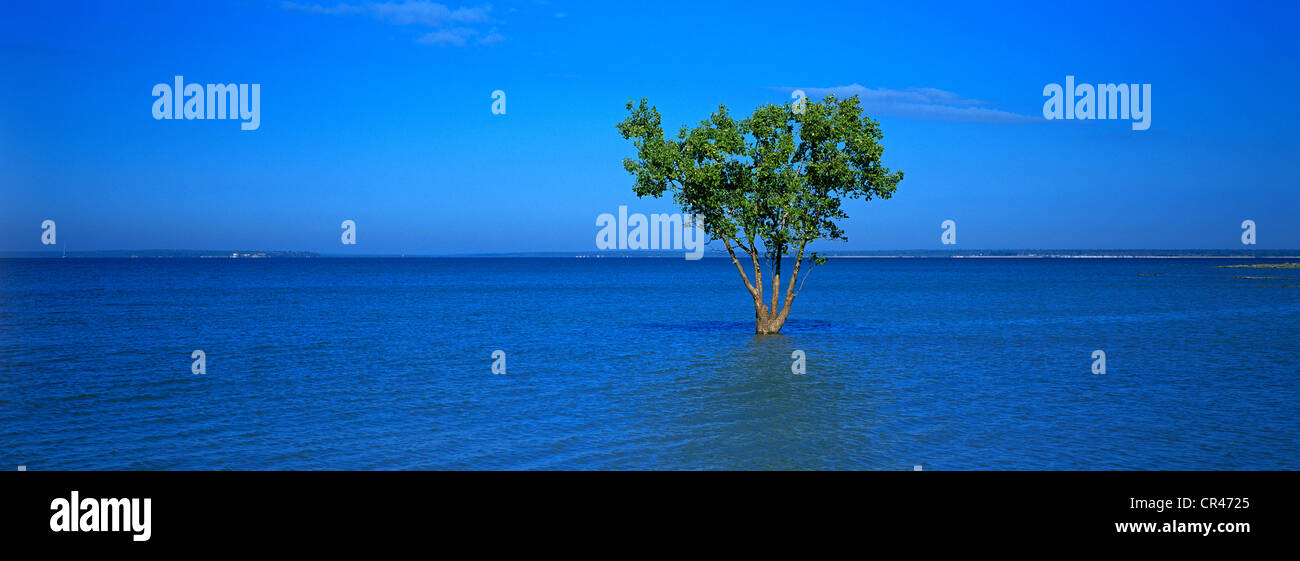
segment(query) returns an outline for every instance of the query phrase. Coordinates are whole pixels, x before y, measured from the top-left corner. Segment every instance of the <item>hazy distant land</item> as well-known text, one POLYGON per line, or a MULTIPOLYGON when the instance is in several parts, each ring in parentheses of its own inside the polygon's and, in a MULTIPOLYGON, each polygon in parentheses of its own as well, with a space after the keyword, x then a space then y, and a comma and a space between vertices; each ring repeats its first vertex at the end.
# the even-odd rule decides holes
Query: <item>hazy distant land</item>
MULTIPOLYGON (((154 250, 63 251, 59 250, 33 251, 0 251, 0 258, 268 258, 276 259, 295 258, 584 258, 682 258, 682 251, 651 250, 647 251, 599 250, 572 252, 528 252, 441 254, 354 254, 283 250, 154 250)), ((852 251, 828 251, 820 253, 829 258, 1237 258, 1300 259, 1300 249, 1260 250, 1223 250, 1201 249, 1179 250, 1125 249, 1054 249, 1050 250, 1018 249, 967 250, 913 249, 908 250, 852 251)), ((1253 265, 1239 265, 1243 267, 1292 268, 1300 265, 1290 263, 1283 266, 1275 264, 1253 265)), ((725 252, 705 251, 704 258, 729 258, 725 252)))
POLYGON ((1300 269, 1300 263, 1289 262, 1287 263, 1259 264, 1239 265, 1232 265, 1220 266, 1217 268, 1256 268, 1279 269, 1300 269))
POLYGON ((65 253, 57 250, 48 251, 0 252, 0 258, 59 258, 63 257, 84 258, 299 258, 320 257, 320 253, 299 251, 265 250, 113 250, 91 251, 69 251, 65 253))

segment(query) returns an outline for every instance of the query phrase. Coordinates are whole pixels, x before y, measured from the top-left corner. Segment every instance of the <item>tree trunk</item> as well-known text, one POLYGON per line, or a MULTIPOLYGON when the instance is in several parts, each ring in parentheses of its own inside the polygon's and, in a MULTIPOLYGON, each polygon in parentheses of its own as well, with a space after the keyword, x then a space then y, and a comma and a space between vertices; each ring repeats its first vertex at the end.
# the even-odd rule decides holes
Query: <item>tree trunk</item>
POLYGON ((768 315, 766 307, 756 303, 756 334, 778 334, 784 323, 786 318, 782 315, 774 313, 768 315))

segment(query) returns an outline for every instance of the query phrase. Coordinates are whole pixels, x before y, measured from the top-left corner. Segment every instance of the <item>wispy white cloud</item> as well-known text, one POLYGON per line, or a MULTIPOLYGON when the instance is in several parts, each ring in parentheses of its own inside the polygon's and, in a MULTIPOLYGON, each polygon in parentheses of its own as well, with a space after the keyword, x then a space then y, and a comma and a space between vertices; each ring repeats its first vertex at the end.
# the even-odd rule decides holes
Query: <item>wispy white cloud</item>
POLYGON ((453 10, 444 5, 425 1, 410 1, 401 3, 392 2, 368 4, 367 7, 376 18, 401 25, 417 24, 429 26, 439 26, 451 23, 480 23, 488 21, 491 7, 485 6, 470 8, 462 7, 453 10))
POLYGON ((933 88, 911 88, 903 89, 869 88, 856 83, 845 86, 827 87, 781 87, 771 88, 779 91, 792 92, 796 89, 803 90, 808 96, 816 98, 832 94, 841 99, 857 95, 865 111, 870 115, 942 121, 988 123, 1017 123, 1039 121, 1035 117, 987 107, 987 102, 965 98, 955 93, 933 88))
POLYGON ((423 35, 417 39, 417 43, 438 46, 464 46, 469 38, 477 33, 475 30, 466 28, 454 28, 434 31, 423 35))
POLYGON ((288 10, 331 15, 362 13, 366 10, 363 6, 351 5, 340 3, 335 6, 329 6, 306 4, 302 4, 286 1, 281 4, 284 9, 288 10))
POLYGON ((469 28, 449 28, 426 33, 417 39, 416 43, 438 46, 450 46, 463 47, 476 37, 475 44, 489 46, 505 40, 505 36, 497 32, 495 28, 485 34, 481 34, 477 30, 469 28))
MULTIPOLYGON (((491 5, 451 8, 443 4, 422 0, 409 0, 400 2, 372 2, 357 4, 340 3, 333 5, 307 4, 285 1, 281 6, 287 10, 327 15, 367 15, 379 21, 396 25, 436 28, 416 39, 417 43, 439 46, 465 46, 474 35, 480 35, 479 31, 466 25, 491 23, 491 5)), ((506 38, 494 29, 476 41, 482 45, 491 45, 502 41, 506 38)))
POLYGON ((501 34, 494 28, 486 34, 486 35, 479 39, 478 43, 487 46, 493 45, 505 40, 505 36, 501 34))

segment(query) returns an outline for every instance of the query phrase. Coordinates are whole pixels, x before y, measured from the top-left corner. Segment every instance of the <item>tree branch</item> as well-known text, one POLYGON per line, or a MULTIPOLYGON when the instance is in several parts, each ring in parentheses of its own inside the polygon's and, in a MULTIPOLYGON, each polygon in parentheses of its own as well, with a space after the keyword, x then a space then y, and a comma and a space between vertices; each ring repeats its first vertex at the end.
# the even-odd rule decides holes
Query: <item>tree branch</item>
POLYGON ((731 260, 738 270, 747 289, 756 300, 761 301, 761 296, 759 292, 750 281, 740 264, 729 239, 726 235, 720 233, 719 235, 722 239, 725 247, 731 258, 731 260))
POLYGON ((775 314, 779 308, 778 308, 780 292, 782 264, 783 251, 784 249, 779 243, 774 250, 774 263, 772 267, 773 272, 771 302, 770 312, 775 314))
POLYGON ((786 290, 785 301, 779 316, 782 320, 788 316, 793 300, 797 295, 795 288, 800 271, 804 252, 808 240, 801 238, 794 269, 792 272, 790 280, 786 290))

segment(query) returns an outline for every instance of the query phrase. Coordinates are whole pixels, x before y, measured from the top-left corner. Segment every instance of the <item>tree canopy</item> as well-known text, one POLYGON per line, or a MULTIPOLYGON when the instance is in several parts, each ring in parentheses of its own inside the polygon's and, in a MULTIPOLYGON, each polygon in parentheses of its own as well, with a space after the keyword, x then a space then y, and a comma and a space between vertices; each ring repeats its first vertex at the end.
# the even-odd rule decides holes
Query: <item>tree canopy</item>
POLYGON ((808 244, 819 239, 848 240, 837 221, 848 217, 842 205, 848 199, 890 198, 904 174, 882 166, 882 133, 877 122, 865 115, 856 96, 845 99, 829 96, 819 101, 800 100, 799 104, 759 106, 750 116, 736 121, 724 104, 696 127, 682 126, 675 139, 665 137, 659 112, 645 100, 627 103, 628 116, 617 127, 623 137, 632 141, 638 154, 623 161, 625 169, 635 177, 634 192, 640 197, 660 197, 669 191, 683 211, 704 217, 704 230, 708 237, 722 241, 755 303, 757 332, 777 333, 788 316, 803 263, 824 264, 824 258, 814 253, 804 255, 808 244), (795 258, 781 303, 782 260, 788 256, 795 258), (768 263, 771 292, 769 302, 764 299, 765 276, 760 257, 768 263), (752 267, 752 280, 740 263, 736 250, 746 253, 752 267))

